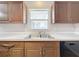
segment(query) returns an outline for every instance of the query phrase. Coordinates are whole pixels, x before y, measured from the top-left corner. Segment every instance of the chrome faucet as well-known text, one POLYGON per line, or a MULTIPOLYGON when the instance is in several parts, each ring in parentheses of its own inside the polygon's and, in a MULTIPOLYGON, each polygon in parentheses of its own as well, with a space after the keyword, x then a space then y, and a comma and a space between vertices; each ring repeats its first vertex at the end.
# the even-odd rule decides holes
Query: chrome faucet
POLYGON ((43 31, 41 31, 38 33, 40 37, 43 37, 45 34, 45 32, 43 31))

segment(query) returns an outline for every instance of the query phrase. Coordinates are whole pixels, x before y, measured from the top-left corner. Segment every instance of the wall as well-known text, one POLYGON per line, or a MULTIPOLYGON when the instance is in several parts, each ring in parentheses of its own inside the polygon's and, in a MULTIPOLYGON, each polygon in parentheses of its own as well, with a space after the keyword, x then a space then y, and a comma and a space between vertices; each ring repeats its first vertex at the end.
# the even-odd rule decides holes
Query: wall
MULTIPOLYGON (((79 34, 79 23, 75 23, 77 24, 52 24, 51 29, 48 31, 46 32, 55 33, 59 33, 63 32, 68 33, 75 32, 73 33, 79 34)), ((35 31, 31 31, 28 29, 26 24, 0 24, 0 33, 5 32, 33 32, 35 31)))
POLYGON ((0 33, 5 32, 25 32, 25 25, 23 24, 0 24, 0 33))

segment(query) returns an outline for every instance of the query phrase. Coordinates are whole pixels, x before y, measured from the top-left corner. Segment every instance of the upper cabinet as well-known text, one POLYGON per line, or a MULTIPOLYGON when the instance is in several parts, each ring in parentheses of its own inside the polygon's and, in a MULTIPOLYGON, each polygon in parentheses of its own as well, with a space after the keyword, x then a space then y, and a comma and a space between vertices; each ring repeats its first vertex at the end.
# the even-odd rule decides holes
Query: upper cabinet
POLYGON ((65 1, 63 2, 55 2, 55 23, 79 23, 79 2, 74 2, 68 1, 70 2, 65 1))
POLYGON ((70 5, 71 9, 70 10, 72 23, 79 23, 79 2, 78 1, 76 2, 70 2, 70 5))
POLYGON ((0 7, 1 5, 0 10, 0 23, 23 23, 23 2, 19 1, 15 1, 17 2, 13 1, 11 2, 9 1, 7 2, 0 2, 0 7))
MULTIPOLYGON (((56 22, 54 23, 79 23, 79 2, 77 1, 57 1, 54 3, 54 5, 52 0, 52 3, 48 3, 48 4, 44 3, 46 5, 42 5, 42 7, 37 7, 35 3, 35 5, 33 4, 34 5, 27 3, 28 7, 30 6, 30 8, 34 8, 32 7, 36 6, 34 7, 38 9, 43 8, 41 9, 45 8, 46 10, 46 8, 51 9, 47 7, 49 7, 49 4, 51 4, 53 4, 53 6, 52 7, 52 11, 49 12, 51 12, 51 16, 49 18, 48 13, 48 12, 44 10, 41 11, 37 10, 34 11, 33 9, 31 15, 32 17, 30 18, 34 19, 34 18, 38 19, 42 19, 46 18, 44 19, 51 18, 52 20, 52 23, 56 22), (37 16, 41 15, 40 16, 40 17, 37 16), (37 15, 38 14, 40 15, 37 15), (52 15, 52 18, 51 17, 52 15)), ((23 13, 25 13, 26 13, 26 8, 27 7, 23 8, 24 4, 23 6, 23 1, 0 1, 0 24, 3 23, 23 23, 23 18, 26 23, 26 20, 27 14, 26 15, 24 14, 24 19, 23 17, 23 13)), ((48 22, 43 23, 45 24, 48 22)), ((32 3, 34 3, 33 1, 32 3)), ((33 23, 35 23, 34 21, 33 23)))
POLYGON ((22 23, 23 21, 23 3, 18 1, 19 2, 10 2, 9 5, 9 18, 11 23, 22 23))
POLYGON ((55 23, 68 23, 68 2, 55 2, 55 16, 54 14, 55 18, 55 23))

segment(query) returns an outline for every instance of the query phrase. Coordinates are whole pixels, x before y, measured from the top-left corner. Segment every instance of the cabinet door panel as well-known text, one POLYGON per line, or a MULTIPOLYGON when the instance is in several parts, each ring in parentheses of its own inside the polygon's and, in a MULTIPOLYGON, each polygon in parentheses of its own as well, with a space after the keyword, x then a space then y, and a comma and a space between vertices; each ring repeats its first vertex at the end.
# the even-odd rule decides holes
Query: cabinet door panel
POLYGON ((55 23, 68 23, 68 2, 55 2, 55 23))
POLYGON ((10 2, 9 5, 9 15, 10 23, 22 23, 23 17, 23 6, 22 2, 10 2))
POLYGON ((71 15, 72 23, 79 23, 79 2, 70 2, 71 10, 71 15))

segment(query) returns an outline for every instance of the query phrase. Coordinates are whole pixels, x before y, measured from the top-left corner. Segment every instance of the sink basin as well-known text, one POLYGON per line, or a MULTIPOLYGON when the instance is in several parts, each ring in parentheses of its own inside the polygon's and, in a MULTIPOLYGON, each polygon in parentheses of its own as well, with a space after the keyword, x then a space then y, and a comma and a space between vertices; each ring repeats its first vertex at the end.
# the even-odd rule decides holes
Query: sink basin
MULTIPOLYGON (((47 35, 35 35, 37 36, 33 35, 29 35, 29 38, 36 38, 39 39, 37 38, 42 39, 40 38, 47 39, 53 39, 55 38, 51 36, 46 34, 47 35)), ((27 38, 27 37, 26 36, 26 38, 27 38)))

